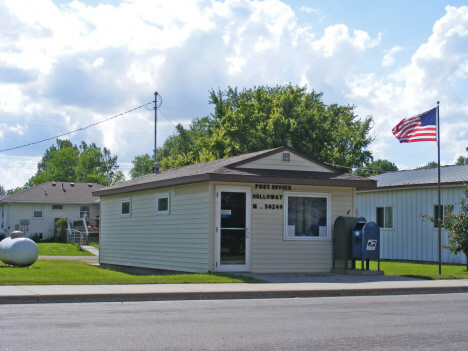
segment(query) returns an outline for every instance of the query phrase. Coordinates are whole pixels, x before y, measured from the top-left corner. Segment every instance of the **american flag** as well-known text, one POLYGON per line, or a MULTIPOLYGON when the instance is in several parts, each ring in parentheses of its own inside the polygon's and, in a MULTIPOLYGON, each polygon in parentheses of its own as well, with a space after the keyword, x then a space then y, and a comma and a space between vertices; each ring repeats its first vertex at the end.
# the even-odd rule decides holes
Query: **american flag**
POLYGON ((400 142, 400 143, 404 143, 426 141, 437 141, 436 132, 436 111, 437 107, 423 113, 410 118, 407 118, 400 121, 392 130, 393 133, 400 142))

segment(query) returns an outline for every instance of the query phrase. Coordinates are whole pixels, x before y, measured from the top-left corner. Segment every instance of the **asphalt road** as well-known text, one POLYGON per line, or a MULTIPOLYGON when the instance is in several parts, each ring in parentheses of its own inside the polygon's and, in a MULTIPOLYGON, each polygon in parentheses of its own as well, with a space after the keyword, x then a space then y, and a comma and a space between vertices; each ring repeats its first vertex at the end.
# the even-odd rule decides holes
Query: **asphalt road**
POLYGON ((468 294, 441 294, 437 295, 417 295, 362 297, 345 297, 249 300, 169 301, 154 302, 0 305, 0 350, 215 350, 424 350, 468 350, 468 294))

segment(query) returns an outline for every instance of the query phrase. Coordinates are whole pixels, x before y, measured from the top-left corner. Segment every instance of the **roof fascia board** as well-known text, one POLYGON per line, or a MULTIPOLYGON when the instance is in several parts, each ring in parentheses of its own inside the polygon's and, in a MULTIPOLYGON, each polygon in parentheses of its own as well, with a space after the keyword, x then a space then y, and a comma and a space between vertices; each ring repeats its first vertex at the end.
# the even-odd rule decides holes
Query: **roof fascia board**
POLYGON ((242 182, 247 183, 258 183, 281 184, 304 185, 329 186, 350 187, 357 187, 367 183, 371 186, 376 184, 375 181, 369 180, 346 180, 340 179, 336 180, 332 179, 312 179, 296 178, 274 177, 263 177, 255 176, 237 175, 215 174, 210 174, 210 181, 242 182))
MULTIPOLYGON (((405 190, 438 187, 438 183, 429 183, 425 184, 416 184, 398 185, 386 186, 378 187, 370 189, 361 187, 356 189, 358 193, 371 192, 384 191, 399 190, 403 189, 405 190)), ((447 188, 452 187, 458 187, 466 182, 460 181, 455 182, 451 182, 441 183, 441 187, 447 188)))
POLYGON ((125 187, 114 189, 110 189, 108 190, 104 189, 93 192, 93 196, 101 196, 119 194, 139 191, 156 189, 185 184, 196 183, 207 181, 209 180, 209 174, 203 174, 199 175, 184 177, 176 178, 159 181, 133 185, 125 187))
POLYGON ((102 190, 93 192, 93 196, 102 196, 120 194, 139 191, 163 188, 180 185, 210 181, 219 181, 243 183, 260 183, 281 184, 304 185, 327 186, 350 187, 363 187, 363 185, 375 186, 376 182, 372 180, 345 180, 341 179, 337 180, 329 179, 310 179, 296 178, 274 177, 266 177, 239 175, 231 175, 211 173, 200 175, 170 179, 162 181, 140 184, 116 189, 102 190))
POLYGON ((252 162, 257 160, 263 158, 282 152, 287 151, 296 155, 297 156, 307 160, 316 164, 335 173, 343 173, 338 170, 323 163, 313 159, 292 149, 291 147, 283 146, 266 153, 249 158, 226 166, 228 168, 237 167, 237 166, 252 162))

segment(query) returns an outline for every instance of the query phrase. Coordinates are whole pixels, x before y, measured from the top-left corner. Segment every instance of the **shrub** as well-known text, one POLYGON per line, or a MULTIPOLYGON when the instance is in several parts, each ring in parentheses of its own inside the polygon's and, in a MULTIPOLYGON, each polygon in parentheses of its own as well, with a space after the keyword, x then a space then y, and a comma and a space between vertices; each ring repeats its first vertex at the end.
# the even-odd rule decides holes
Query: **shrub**
POLYGON ((66 218, 61 218, 55 222, 55 230, 54 239, 58 242, 65 243, 67 238, 67 230, 68 226, 66 218))
POLYGON ((38 235, 37 233, 33 235, 29 238, 32 240, 36 243, 40 242, 41 239, 39 233, 38 235))

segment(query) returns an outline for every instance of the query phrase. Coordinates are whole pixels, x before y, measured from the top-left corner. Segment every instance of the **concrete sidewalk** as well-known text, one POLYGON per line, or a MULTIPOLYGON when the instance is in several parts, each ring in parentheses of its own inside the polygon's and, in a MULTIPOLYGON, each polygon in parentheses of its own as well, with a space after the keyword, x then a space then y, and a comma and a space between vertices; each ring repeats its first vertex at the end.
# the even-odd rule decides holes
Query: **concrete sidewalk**
POLYGON ((270 283, 256 283, 252 284, 242 283, 216 284, 152 284, 130 285, 60 285, 0 286, 0 304, 25 303, 49 303, 151 301, 174 300, 235 299, 272 298, 317 297, 380 295, 428 294, 449 293, 468 293, 468 280, 423 280, 398 278, 386 279, 375 277, 352 277, 344 275, 335 274, 323 276, 313 276, 316 282, 270 283))

